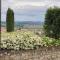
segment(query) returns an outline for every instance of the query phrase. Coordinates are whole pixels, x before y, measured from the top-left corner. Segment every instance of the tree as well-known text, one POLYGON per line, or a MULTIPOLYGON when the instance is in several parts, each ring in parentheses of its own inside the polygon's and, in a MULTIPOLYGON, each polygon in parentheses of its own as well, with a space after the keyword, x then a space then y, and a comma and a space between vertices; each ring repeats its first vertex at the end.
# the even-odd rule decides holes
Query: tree
POLYGON ((45 16, 45 20, 44 27, 46 36, 48 36, 56 39, 60 38, 60 8, 56 7, 52 8, 49 8, 47 11, 47 12, 45 16))
POLYGON ((14 13, 12 9, 8 8, 7 12, 6 21, 7 32, 11 32, 14 31, 14 13))

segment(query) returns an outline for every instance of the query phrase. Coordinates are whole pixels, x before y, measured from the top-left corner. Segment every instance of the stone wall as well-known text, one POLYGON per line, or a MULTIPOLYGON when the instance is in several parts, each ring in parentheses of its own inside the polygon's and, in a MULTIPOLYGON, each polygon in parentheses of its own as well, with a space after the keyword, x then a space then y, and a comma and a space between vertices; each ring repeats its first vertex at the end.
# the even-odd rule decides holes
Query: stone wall
POLYGON ((37 49, 33 50, 22 50, 18 51, 10 50, 12 51, 8 50, 0 50, 0 60, 60 60, 60 46, 56 47, 41 47, 37 49))

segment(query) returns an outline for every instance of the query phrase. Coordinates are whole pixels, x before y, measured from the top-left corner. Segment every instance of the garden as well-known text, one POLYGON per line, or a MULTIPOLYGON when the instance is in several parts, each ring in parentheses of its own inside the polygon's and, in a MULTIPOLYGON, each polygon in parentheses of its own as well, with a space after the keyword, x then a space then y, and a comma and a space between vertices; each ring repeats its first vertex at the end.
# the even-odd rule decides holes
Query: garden
MULTIPOLYGON (((34 51, 33 50, 35 51, 35 49, 40 49, 41 48, 43 50, 42 48, 45 47, 47 48, 45 50, 49 48, 50 47, 54 47, 52 48, 57 47, 59 47, 60 45, 60 8, 55 7, 53 8, 49 8, 47 11, 47 12, 45 16, 45 20, 43 28, 44 26, 43 30, 44 28, 44 35, 42 36, 38 35, 40 34, 36 34, 32 31, 28 31, 30 30, 25 31, 21 30, 17 31, 14 30, 14 14, 13 10, 12 10, 9 8, 8 7, 6 22, 6 31, 1 31, 1 35, 0 48, 1 50, 5 50, 9 51, 7 50, 19 51, 24 50, 24 51, 28 50, 26 51, 30 50, 34 51)), ((58 51, 59 53, 59 50, 58 51)), ((59 55, 60 57, 60 54, 59 55)))
POLYGON ((35 49, 40 46, 43 46, 41 47, 46 46, 46 47, 53 46, 59 46, 60 44, 60 39, 55 39, 44 36, 45 37, 40 37, 32 32, 31 31, 27 31, 23 32, 25 31, 19 31, 21 32, 18 31, 16 32, 12 32, 8 33, 6 32, 2 32, 1 37, 1 48, 6 49, 12 49, 16 50, 23 49, 35 49))

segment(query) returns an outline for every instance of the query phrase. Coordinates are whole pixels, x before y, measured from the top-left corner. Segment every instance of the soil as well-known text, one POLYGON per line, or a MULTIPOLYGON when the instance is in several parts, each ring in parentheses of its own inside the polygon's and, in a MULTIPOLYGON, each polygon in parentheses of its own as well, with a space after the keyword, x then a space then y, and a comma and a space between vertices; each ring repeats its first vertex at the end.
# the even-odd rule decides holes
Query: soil
POLYGON ((4 49, 6 50, 2 49, 0 51, 0 60, 60 60, 60 46, 56 47, 42 47, 32 50, 21 50, 17 51, 13 50, 8 50, 4 49))

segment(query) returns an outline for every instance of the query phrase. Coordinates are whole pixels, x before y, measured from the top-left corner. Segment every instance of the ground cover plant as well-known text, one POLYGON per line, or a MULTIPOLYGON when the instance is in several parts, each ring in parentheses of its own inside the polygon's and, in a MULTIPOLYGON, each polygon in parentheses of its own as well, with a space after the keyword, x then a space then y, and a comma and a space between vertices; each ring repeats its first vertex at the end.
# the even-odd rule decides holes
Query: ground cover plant
POLYGON ((2 48, 6 49, 4 48, 8 49, 12 49, 16 50, 23 49, 33 49, 37 47, 38 46, 42 46, 40 47, 47 46, 45 47, 54 46, 59 46, 60 44, 60 39, 58 40, 51 38, 43 36, 44 37, 40 37, 33 32, 29 31, 19 31, 21 32, 18 31, 16 32, 9 32, 11 33, 6 32, 2 32, 1 39, 1 48, 2 48))

